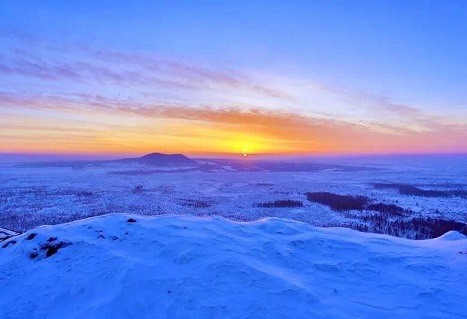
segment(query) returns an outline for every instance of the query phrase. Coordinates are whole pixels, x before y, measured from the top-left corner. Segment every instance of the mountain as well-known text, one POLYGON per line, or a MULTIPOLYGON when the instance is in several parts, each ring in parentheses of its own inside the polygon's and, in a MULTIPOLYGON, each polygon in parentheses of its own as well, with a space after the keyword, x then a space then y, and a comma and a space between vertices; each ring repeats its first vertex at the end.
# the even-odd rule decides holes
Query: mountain
POLYGON ((181 154, 173 154, 152 153, 136 158, 126 158, 114 160, 90 160, 68 161, 55 161, 33 162, 27 162, 14 165, 14 167, 64 167, 83 168, 91 166, 101 166, 110 163, 137 163, 150 166, 187 165, 191 166, 199 164, 197 162, 181 154))
POLYGON ((126 158, 113 161, 111 162, 124 163, 138 163, 142 164, 155 166, 172 165, 196 165, 196 162, 181 154, 169 154, 155 153, 151 153, 138 158, 126 158))
POLYGON ((364 233, 342 228, 320 228, 289 220, 272 218, 246 223, 233 222, 220 217, 206 218, 183 216, 150 217, 137 215, 113 214, 54 226, 41 226, 2 242, 0 247, 0 318, 274 318, 462 318, 467 312, 467 238, 454 231, 436 239, 415 241, 383 235, 364 233))

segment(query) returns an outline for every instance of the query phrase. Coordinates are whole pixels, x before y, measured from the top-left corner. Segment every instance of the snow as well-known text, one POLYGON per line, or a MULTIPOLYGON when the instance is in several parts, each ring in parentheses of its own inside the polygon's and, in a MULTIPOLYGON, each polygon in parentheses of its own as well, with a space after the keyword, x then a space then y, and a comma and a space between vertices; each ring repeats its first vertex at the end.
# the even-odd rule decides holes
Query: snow
POLYGON ((0 242, 9 238, 12 236, 18 235, 18 233, 7 229, 1 228, 0 229, 0 242))
POLYGON ((276 218, 269 218, 247 223, 234 222, 220 217, 168 216, 153 217, 123 214, 113 214, 54 226, 41 226, 3 242, 16 241, 0 249, 0 318, 302 318, 465 318, 467 314, 467 237, 453 231, 437 239, 417 241, 383 235, 363 233, 343 228, 317 228, 301 222, 276 218), (47 250, 39 248, 63 243, 56 253, 46 258, 47 250))
MULTIPOLYGON (((177 212, 193 215, 216 215, 242 221, 256 220, 265 217, 287 218, 307 222, 315 226, 349 225, 349 223, 364 224, 360 221, 331 210, 326 206, 307 201, 304 193, 322 191, 346 195, 364 195, 382 203, 393 204, 412 211, 411 217, 432 217, 467 222, 467 197, 434 197, 404 196, 394 189, 376 189, 372 183, 396 183, 415 184, 428 189, 450 190, 459 189, 467 191, 467 170, 464 164, 454 161, 442 162, 439 166, 433 158, 427 164, 393 163, 386 159, 373 163, 348 162, 349 166, 342 159, 323 167, 339 164, 340 171, 316 171, 310 163, 310 171, 265 171, 261 169, 254 171, 237 170, 230 162, 219 162, 207 171, 178 169, 171 167, 149 167, 139 164, 114 164, 76 169, 69 167, 20 167, 0 164, 0 227, 22 232, 42 224, 54 224, 86 217, 111 213, 136 213, 144 215, 159 215, 177 212), (277 200, 295 200, 303 202, 303 207, 291 209, 268 209, 257 207, 258 203, 270 202, 277 200), (187 200, 198 200, 210 205, 186 205, 187 200), (365 168, 361 170, 342 170, 343 166, 365 168), (135 191, 139 185, 142 191, 135 191)), ((280 168, 288 167, 285 162, 280 168)))

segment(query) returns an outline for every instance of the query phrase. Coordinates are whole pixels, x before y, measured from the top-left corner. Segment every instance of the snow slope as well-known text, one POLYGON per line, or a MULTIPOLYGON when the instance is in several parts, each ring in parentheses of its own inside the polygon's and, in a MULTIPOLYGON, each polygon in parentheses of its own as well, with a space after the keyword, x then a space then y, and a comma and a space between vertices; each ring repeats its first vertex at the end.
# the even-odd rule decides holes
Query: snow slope
POLYGON ((181 216, 149 217, 115 214, 54 226, 42 226, 3 242, 4 248, 0 248, 0 318, 272 318, 467 318, 467 237, 453 232, 434 240, 416 241, 381 235, 367 234, 341 228, 316 228, 304 223, 274 218, 248 223, 237 223, 219 217, 205 218, 181 216))
POLYGON ((7 239, 13 236, 17 235, 19 234, 15 232, 7 229, 1 228, 0 229, 0 241, 6 240, 7 239))

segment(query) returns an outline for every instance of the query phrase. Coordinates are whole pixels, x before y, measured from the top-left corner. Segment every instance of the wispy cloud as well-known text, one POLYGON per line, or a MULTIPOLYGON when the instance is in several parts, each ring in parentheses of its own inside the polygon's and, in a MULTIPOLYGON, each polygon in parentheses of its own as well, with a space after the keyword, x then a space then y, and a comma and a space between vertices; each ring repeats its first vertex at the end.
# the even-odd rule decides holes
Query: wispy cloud
MULTIPOLYGON (((384 151, 389 152, 402 151, 429 152, 433 147, 445 151, 461 150, 467 131, 465 126, 454 126, 448 127, 438 122, 431 131, 421 132, 406 129, 396 134, 389 131, 384 132, 380 129, 383 124, 367 123, 358 124, 337 120, 316 118, 300 114, 257 109, 243 110, 236 108, 195 107, 184 105, 142 104, 138 102, 122 101, 118 103, 105 97, 80 94, 78 99, 59 97, 34 97, 18 99, 3 92, 0 96, 0 104, 10 104, 19 107, 58 112, 89 115, 96 118, 114 117, 123 118, 135 117, 145 120, 135 125, 122 126, 120 130, 126 139, 130 136, 138 141, 153 139, 155 148, 160 143, 161 132, 152 130, 151 126, 161 120, 177 120, 166 128, 173 131, 168 135, 176 138, 197 139, 206 141, 222 139, 255 139, 258 151, 279 152, 283 151, 300 153, 313 152, 373 152, 384 151)), ((114 127, 108 130, 108 134, 117 129, 114 127)), ((119 144, 114 139, 112 144, 119 144)), ((57 130, 56 134, 62 134, 57 130)))
POLYGON ((0 119, 3 152, 20 140, 20 145, 38 150, 54 140, 80 141, 82 149, 126 150, 136 143, 145 149, 180 146, 180 151, 206 152, 211 150, 228 152, 232 145, 225 140, 242 141, 238 144, 254 140, 257 152, 395 152, 466 151, 467 124, 463 118, 454 119, 425 112, 419 107, 396 102, 385 96, 328 85, 301 78, 271 77, 267 74, 216 66, 207 66, 141 52, 100 51, 87 48, 51 47, 37 45, 34 49, 12 47, 4 52, 0 64, 0 82, 9 88, 0 92, 0 109, 12 111, 18 120, 25 116, 36 117, 34 122, 10 124, 5 118, 0 119), (95 124, 83 128, 73 116, 88 119, 95 124), (61 120, 67 125, 47 123, 47 114, 61 120), (110 118, 119 125, 102 125, 110 118))
POLYGON ((34 51, 22 49, 10 48, 9 58, 0 63, 0 76, 28 77, 46 81, 75 81, 91 85, 111 85, 123 87, 128 86, 134 89, 142 91, 152 88, 158 87, 170 89, 195 90, 202 90, 209 91, 222 89, 235 90, 242 90, 265 97, 290 100, 291 96, 277 88, 263 85, 242 72, 235 72, 227 68, 217 68, 201 67, 191 64, 157 56, 152 54, 134 52, 130 53, 111 51, 94 51, 89 49, 63 48, 51 50, 39 47, 34 51))

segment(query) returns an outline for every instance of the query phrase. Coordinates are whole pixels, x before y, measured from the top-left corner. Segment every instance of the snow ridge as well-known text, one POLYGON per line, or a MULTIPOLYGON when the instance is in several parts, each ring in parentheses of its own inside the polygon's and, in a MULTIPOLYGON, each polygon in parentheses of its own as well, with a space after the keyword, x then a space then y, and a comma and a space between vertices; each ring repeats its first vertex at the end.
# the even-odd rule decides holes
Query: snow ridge
POLYGON ((467 278, 467 238, 459 233, 451 232, 437 239, 416 241, 383 235, 369 234, 342 228, 316 228, 304 223, 275 218, 246 223, 233 222, 220 217, 208 218, 181 216, 145 217, 139 215, 113 214, 60 225, 38 227, 24 234, 7 239, 0 250, 0 318, 278 318, 463 318, 467 313, 467 278))

